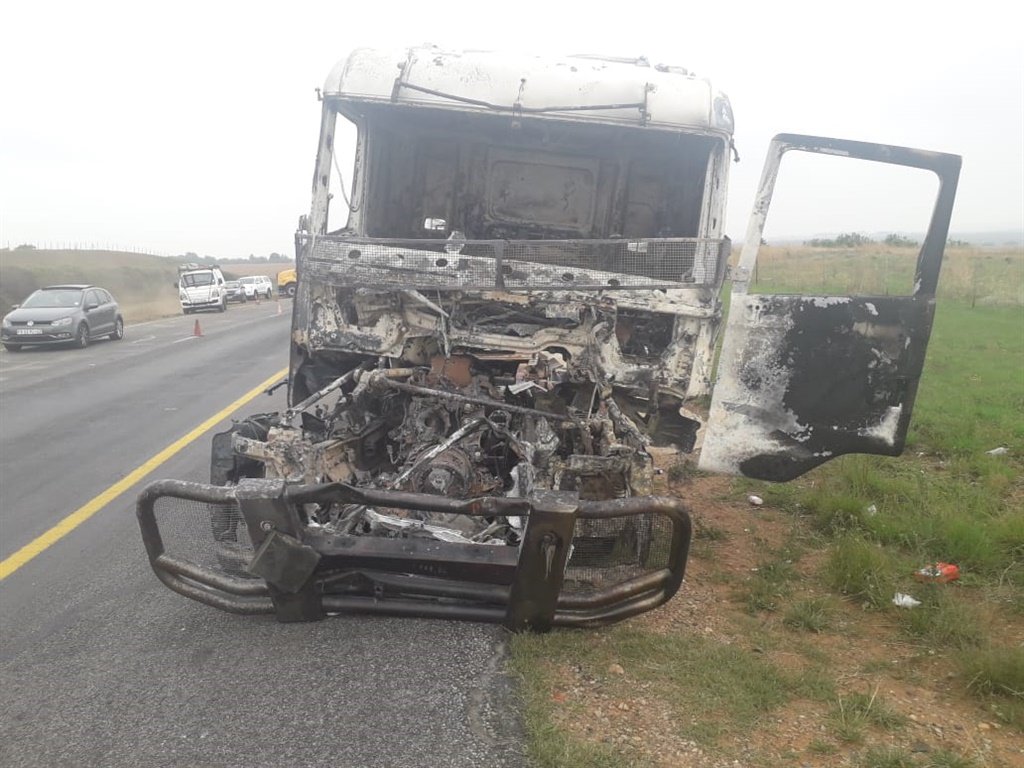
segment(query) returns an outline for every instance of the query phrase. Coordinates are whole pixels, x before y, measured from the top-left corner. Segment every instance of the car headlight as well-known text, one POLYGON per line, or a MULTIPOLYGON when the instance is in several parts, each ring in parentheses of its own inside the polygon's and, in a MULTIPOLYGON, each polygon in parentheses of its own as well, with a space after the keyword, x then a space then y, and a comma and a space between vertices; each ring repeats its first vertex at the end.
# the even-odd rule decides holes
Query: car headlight
POLYGON ((51 326, 69 326, 72 322, 72 317, 69 316, 51 321, 51 326))
POLYGON ((213 289, 210 293, 210 297, 213 298, 219 298, 220 295, 218 290, 217 289, 213 289))
POLYGON ((10 327, 13 325, 12 324, 7 316, 4 316, 2 322, 3 327, 10 327))
POLYGON ((182 301, 187 301, 188 297, 186 293, 182 292, 179 292, 179 299, 182 301))

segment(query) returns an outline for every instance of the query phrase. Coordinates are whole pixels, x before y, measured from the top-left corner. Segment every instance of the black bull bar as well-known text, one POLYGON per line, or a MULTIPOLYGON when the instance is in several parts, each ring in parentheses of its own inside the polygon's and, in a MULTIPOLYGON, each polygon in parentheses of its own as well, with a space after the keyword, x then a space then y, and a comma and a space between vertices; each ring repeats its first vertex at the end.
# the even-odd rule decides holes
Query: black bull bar
POLYGON ((615 622, 660 606, 674 595, 683 580, 691 535, 691 519, 681 499, 651 496, 601 501, 579 500, 575 492, 543 491, 524 499, 493 497, 456 500, 426 494, 363 489, 344 484, 290 485, 278 480, 247 480, 231 488, 166 479, 147 486, 137 500, 137 514, 150 563, 158 578, 173 591, 237 615, 275 614, 279 621, 313 621, 329 615, 354 613, 496 622, 514 631, 546 631, 552 627, 595 627, 615 622), (338 533, 303 522, 302 504, 358 504, 383 508, 489 517, 520 517, 524 523, 520 546, 454 543, 427 538, 388 538, 338 533), (175 516, 186 506, 193 510, 193 545, 199 538, 210 553, 231 539, 237 567, 226 566, 223 557, 180 557, 166 551, 161 527, 174 528, 175 516))

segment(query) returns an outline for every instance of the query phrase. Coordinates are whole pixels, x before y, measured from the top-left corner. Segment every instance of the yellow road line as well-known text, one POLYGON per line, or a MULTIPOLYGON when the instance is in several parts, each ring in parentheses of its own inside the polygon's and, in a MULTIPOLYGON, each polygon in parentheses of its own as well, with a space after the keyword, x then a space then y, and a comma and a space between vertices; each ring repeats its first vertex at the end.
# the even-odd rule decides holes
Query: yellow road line
POLYGON ((0 582, 4 579, 72 531, 132 486, 180 451, 287 374, 288 369, 284 368, 193 429, 82 506, 47 531, 0 563, 0 582))

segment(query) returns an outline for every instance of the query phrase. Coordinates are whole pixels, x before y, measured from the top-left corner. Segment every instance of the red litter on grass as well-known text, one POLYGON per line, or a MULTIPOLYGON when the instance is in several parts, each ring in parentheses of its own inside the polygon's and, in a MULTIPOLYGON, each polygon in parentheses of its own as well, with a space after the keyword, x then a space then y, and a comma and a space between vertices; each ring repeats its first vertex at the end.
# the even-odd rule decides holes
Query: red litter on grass
POLYGON ((959 566, 952 564, 940 562, 924 567, 914 572, 914 579, 920 582, 945 583, 959 579, 960 575, 959 566))

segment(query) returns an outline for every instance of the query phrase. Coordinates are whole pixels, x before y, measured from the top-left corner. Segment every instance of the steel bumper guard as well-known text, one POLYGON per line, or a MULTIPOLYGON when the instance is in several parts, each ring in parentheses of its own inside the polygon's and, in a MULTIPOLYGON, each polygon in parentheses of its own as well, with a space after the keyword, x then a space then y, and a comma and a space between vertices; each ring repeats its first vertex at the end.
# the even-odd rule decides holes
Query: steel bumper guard
POLYGON ((546 631, 552 627, 593 627, 615 622, 657 607, 675 595, 683 579, 691 534, 690 516, 680 499, 650 496, 604 501, 580 501, 574 492, 545 491, 523 500, 492 496, 459 501, 426 494, 362 489, 343 484, 291 485, 275 480, 249 480, 231 488, 163 479, 148 486, 137 499, 137 514, 151 565, 159 579, 172 590, 206 604, 238 614, 275 614, 280 621, 310 621, 341 612, 498 622, 513 630, 546 631), (519 547, 453 543, 427 538, 387 538, 337 533, 303 523, 301 507, 312 503, 359 504, 381 508, 489 517, 520 517, 525 523, 519 547), (242 555, 237 569, 224 568, 222 559, 205 558, 213 567, 166 552, 161 527, 170 524, 184 506, 200 510, 203 546, 212 551, 229 539, 242 555), (589 535, 600 528, 607 535, 602 540, 589 535), (596 557, 594 541, 603 542, 596 557))

